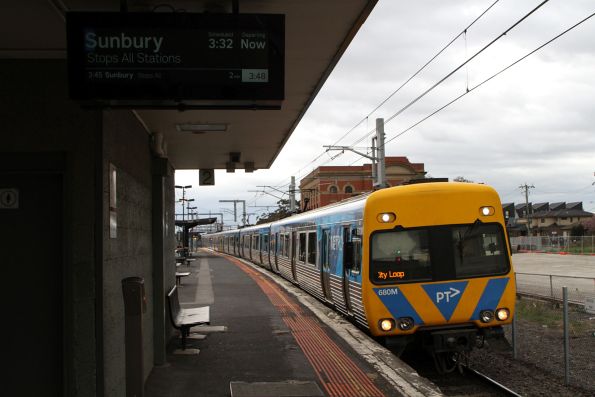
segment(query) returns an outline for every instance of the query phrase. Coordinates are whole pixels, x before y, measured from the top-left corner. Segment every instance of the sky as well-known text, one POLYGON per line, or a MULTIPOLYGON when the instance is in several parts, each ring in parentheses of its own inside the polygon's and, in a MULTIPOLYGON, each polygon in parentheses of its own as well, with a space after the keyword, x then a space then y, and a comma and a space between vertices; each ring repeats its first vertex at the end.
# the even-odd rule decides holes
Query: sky
POLYGON ((595 12, 595 2, 587 0, 551 0, 478 55, 473 56, 543 1, 500 0, 403 88, 391 96, 399 87, 488 8, 496 0, 428 0, 416 2, 379 0, 270 169, 247 174, 241 171, 231 174, 217 169, 215 186, 198 186, 198 171, 176 171, 176 185, 194 185, 186 193, 199 213, 223 213, 225 225, 234 224, 232 203, 219 203, 219 200, 245 200, 251 224, 265 211, 272 211, 281 193, 264 186, 272 186, 287 192, 291 174, 298 181, 319 165, 360 165, 369 161, 349 151, 331 160, 338 152, 325 152, 323 145, 354 146, 364 153, 371 142, 365 136, 375 129, 375 118, 385 118, 386 156, 407 156, 411 162, 423 163, 429 176, 453 179, 459 176, 495 187, 503 202, 523 203, 525 199, 521 185, 531 185, 529 202, 582 201, 584 210, 595 212, 595 52, 595 16, 477 88, 485 80, 595 12), (403 112, 399 111, 472 57, 471 61, 403 112), (421 123, 417 123, 462 94, 467 94, 421 123))

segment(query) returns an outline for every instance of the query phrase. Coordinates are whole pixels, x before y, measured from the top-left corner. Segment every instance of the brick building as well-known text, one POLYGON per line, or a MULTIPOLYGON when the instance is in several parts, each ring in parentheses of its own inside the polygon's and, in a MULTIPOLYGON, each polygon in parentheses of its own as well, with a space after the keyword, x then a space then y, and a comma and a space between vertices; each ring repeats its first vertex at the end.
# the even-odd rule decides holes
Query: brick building
MULTIPOLYGON (((361 166, 322 166, 317 168, 301 180, 299 186, 301 195, 302 209, 310 210, 363 193, 373 191, 372 164, 365 164, 361 166)), ((386 180, 390 186, 399 185, 412 179, 421 178, 426 174, 423 163, 411 163, 405 156, 400 157, 385 157, 386 173, 386 180)))

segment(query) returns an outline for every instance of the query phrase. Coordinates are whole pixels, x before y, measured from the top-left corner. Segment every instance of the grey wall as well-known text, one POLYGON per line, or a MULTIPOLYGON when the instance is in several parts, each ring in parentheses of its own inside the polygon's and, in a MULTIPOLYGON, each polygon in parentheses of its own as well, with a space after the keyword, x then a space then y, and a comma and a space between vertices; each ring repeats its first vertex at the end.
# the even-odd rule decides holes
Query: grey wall
POLYGON ((103 322, 105 373, 104 383, 106 396, 123 397, 126 393, 125 364, 124 311, 121 280, 127 277, 136 276, 143 278, 147 300, 147 310, 143 317, 143 343, 145 380, 153 366, 153 329, 152 230, 152 186, 150 138, 130 111, 112 111, 104 111, 103 126, 104 138, 103 177, 103 237, 104 241, 103 258, 103 322), (110 201, 109 182, 110 163, 114 165, 117 171, 117 238, 110 238, 109 205, 110 201))
MULTIPOLYGON (((64 218, 65 231, 64 266, 64 322, 66 395, 87 396, 125 396, 124 312, 121 279, 131 276, 144 277, 147 300, 147 309, 143 322, 144 378, 151 372, 154 360, 154 329, 161 327, 166 341, 171 335, 169 322, 162 325, 154 321, 153 303, 161 294, 153 295, 153 257, 152 222, 156 210, 163 221, 162 264, 162 282, 165 289, 175 283, 174 234, 174 178, 172 169, 161 179, 163 200, 159 208, 153 208, 153 181, 150 139, 130 110, 106 111, 84 109, 68 99, 66 65, 63 60, 0 60, 0 154, 6 151, 29 159, 31 153, 58 153, 66 159, 64 174, 65 187, 64 218), (117 168, 117 198, 118 236, 114 240, 109 237, 109 164, 117 168)), ((45 232, 42 222, 34 228, 45 232)))
MULTIPOLYGON (((68 100, 65 62, 50 60, 0 60, 0 152, 25 153, 37 152, 62 153, 66 156, 65 183, 65 233, 64 298, 65 368, 67 375, 66 389, 69 394, 80 396, 95 396, 97 388, 96 375, 101 376, 101 368, 96 368, 96 362, 102 358, 95 351, 102 341, 96 339, 96 328, 100 321, 96 321, 96 307, 100 307, 95 300, 96 284, 96 260, 101 241, 96 238, 96 198, 101 189, 97 187, 97 160, 101 153, 101 112, 96 110, 82 110, 79 106, 68 100)), ((42 233, 52 233, 52 230, 44 230, 42 219, 40 224, 31 226, 42 233)), ((43 324, 35 324, 38 329, 43 330, 43 324)), ((16 282, 19 280, 2 280, 6 282, 16 282)), ((21 341, 28 344, 34 341, 21 341)))

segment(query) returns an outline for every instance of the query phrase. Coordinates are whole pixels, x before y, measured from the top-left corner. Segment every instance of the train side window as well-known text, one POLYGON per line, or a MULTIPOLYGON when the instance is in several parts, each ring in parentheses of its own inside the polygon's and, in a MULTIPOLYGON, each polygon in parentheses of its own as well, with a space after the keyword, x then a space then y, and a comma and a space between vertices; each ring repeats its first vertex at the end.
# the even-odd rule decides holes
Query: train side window
POLYGON ((268 234, 264 234, 263 236, 263 240, 262 249, 264 251, 268 251, 269 249, 269 236, 268 234))
POLYGON ((306 234, 305 232, 301 232, 300 234, 299 232, 299 240, 298 259, 299 261, 304 262, 306 261, 306 234))
POLYGON ((279 245, 278 249, 279 251, 279 255, 283 256, 287 256, 285 254, 286 250, 285 245, 285 236, 284 234, 280 234, 279 239, 279 245))
POLYGON ((317 242, 316 233, 317 232, 309 232, 308 235, 308 263, 314 265, 316 265, 317 242))
POLYGON ((291 247, 290 238, 291 238, 289 233, 285 235, 286 244, 285 247, 286 251, 285 252, 285 256, 288 257, 290 256, 290 245, 291 247))
POLYGON ((352 261, 352 275, 356 275, 360 274, 361 268, 361 260, 362 256, 361 247, 361 239, 358 237, 352 237, 353 252, 352 261))

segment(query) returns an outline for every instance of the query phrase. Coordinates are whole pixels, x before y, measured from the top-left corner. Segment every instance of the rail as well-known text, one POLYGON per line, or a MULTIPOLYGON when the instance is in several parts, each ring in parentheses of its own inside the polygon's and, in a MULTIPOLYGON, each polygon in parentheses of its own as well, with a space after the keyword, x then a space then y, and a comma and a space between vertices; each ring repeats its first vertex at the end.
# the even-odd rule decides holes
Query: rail
POLYGON ((481 379, 484 382, 489 384, 499 390, 503 392, 507 395, 518 397, 521 397, 521 395, 497 381, 482 373, 466 365, 462 365, 465 371, 466 371, 481 379))

